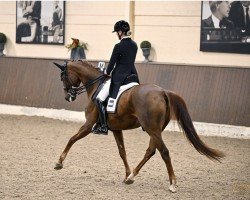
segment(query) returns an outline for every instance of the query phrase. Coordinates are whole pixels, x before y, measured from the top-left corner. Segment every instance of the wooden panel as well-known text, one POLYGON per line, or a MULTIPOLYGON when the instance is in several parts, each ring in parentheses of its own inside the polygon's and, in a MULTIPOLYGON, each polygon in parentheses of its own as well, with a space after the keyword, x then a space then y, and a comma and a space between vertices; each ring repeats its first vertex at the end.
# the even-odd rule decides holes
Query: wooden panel
MULTIPOLYGON (((203 122, 237 125, 250 126, 250 69, 233 67, 228 68, 224 67, 198 66, 170 64, 142 63, 137 63, 136 66, 137 67, 141 83, 149 83, 156 84, 164 88, 175 92, 184 98, 193 120, 203 122)), ((86 104, 86 94, 79 96, 75 102, 69 103, 64 100, 64 95, 60 78, 60 72, 52 63, 56 60, 48 59, 14 58, 5 57, 0 59, 0 103, 18 105, 22 105, 38 107, 63 109, 83 111, 86 104)), ((62 60, 57 61, 62 63, 62 60)), ((95 64, 98 62, 91 62, 95 64)))
POLYGON ((192 117, 196 121, 237 125, 249 126, 250 124, 250 69, 232 68, 225 68, 198 66, 193 66, 164 65, 150 65, 137 65, 142 83, 154 83, 169 90, 174 91, 182 96, 186 102, 192 117), (157 69, 156 77, 152 78, 149 74, 154 74, 157 69), (158 70, 156 66, 159 66, 158 70), (144 70, 146 66, 146 71, 144 70))
POLYGON ((20 105, 49 108, 81 110, 85 108, 78 103, 83 101, 83 95, 75 102, 71 104, 67 103, 64 99, 64 95, 61 81, 60 80, 60 72, 53 64, 52 60, 27 59, 1 59, 0 63, 0 73, 2 85, 0 89, 0 95, 1 103, 20 105), (7 62, 2 63, 3 60, 7 62))

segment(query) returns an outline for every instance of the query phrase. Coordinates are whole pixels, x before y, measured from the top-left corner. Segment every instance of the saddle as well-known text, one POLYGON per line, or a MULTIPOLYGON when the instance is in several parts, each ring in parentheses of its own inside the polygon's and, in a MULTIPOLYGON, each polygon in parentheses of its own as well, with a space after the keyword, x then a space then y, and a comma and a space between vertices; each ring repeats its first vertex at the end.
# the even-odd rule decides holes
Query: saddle
POLYGON ((106 101, 107 101, 107 105, 106 109, 108 113, 116 113, 118 102, 122 93, 131 88, 137 85, 139 85, 139 83, 135 82, 131 82, 125 85, 122 85, 119 90, 117 97, 115 99, 108 97, 106 101))
MULTIPOLYGON (((131 88, 135 86, 140 84, 136 82, 131 82, 125 85, 122 85, 119 90, 117 97, 115 99, 111 98, 108 96, 104 103, 106 106, 106 111, 109 113, 116 113, 118 102, 122 93, 131 88)), ((92 97, 92 101, 95 101, 96 98, 99 93, 104 85, 104 79, 101 79, 99 82, 99 83, 98 87, 96 91, 93 95, 92 97)))

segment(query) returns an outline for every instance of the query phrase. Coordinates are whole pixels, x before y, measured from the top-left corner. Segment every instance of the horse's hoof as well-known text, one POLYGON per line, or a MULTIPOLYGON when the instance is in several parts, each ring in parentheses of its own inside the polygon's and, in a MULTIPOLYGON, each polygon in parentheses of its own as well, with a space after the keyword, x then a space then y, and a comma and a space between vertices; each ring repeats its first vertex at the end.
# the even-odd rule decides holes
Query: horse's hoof
POLYGON ((127 178, 125 181, 125 184, 132 184, 134 181, 134 177, 135 177, 133 173, 131 173, 127 178))
POLYGON ((56 163, 55 167, 54 168, 55 170, 59 170, 63 168, 63 164, 61 163, 56 163))
POLYGON ((127 179, 123 182, 128 185, 130 184, 133 184, 134 182, 135 181, 131 179, 127 179))
POLYGON ((176 188, 174 184, 173 184, 171 185, 170 185, 169 189, 172 193, 176 193, 176 188))

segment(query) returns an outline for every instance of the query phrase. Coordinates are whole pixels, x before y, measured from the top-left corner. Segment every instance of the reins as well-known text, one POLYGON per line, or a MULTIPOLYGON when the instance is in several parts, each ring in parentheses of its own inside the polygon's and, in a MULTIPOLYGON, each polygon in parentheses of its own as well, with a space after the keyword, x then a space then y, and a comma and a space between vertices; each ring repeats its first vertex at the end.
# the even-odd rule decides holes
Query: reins
POLYGON ((75 94, 76 94, 78 95, 87 91, 87 88, 94 84, 106 76, 104 73, 103 75, 102 75, 91 81, 85 85, 84 85, 77 87, 72 86, 72 90, 74 90, 75 94))

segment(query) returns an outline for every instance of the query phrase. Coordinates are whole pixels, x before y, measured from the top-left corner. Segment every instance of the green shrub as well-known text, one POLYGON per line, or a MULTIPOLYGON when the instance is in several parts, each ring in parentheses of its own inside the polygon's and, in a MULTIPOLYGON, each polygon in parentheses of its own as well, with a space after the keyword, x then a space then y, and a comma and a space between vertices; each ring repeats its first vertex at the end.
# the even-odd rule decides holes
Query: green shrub
POLYGON ((5 34, 0 32, 0 43, 6 43, 7 39, 6 35, 5 34))
POLYGON ((148 41, 142 41, 140 45, 141 48, 151 48, 151 43, 148 41))

